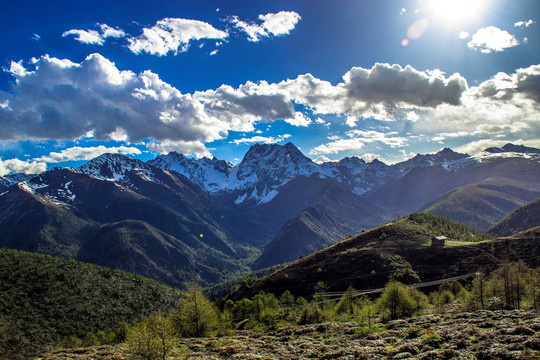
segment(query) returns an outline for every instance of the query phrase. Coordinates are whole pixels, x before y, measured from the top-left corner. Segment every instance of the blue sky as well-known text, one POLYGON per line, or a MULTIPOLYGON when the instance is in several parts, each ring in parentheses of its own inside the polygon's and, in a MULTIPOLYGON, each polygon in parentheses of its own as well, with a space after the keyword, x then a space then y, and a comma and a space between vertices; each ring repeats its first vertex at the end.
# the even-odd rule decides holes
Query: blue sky
POLYGON ((5 3, 0 18, 0 129, 0 176, 12 172, 36 173, 55 166, 77 165, 105 152, 118 152, 145 160, 173 150, 192 156, 212 156, 238 163, 251 144, 258 142, 293 142, 308 156, 317 161, 332 160, 355 155, 368 161, 377 158, 389 163, 405 160, 417 153, 435 152, 444 147, 471 153, 510 142, 540 147, 540 2, 532 0, 446 0, 174 1, 96 1, 30 1, 5 3))

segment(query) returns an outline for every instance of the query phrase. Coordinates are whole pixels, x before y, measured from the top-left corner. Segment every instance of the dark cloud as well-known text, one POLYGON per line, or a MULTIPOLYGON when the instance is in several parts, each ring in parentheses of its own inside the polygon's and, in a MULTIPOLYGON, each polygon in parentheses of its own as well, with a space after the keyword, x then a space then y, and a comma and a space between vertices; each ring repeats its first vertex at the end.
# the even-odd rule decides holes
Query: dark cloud
POLYGON ((457 73, 446 79, 440 72, 432 74, 418 71, 410 66, 403 68, 399 65, 393 65, 377 63, 372 69, 352 68, 344 77, 345 82, 343 86, 347 91, 350 98, 370 103, 393 104, 404 103, 424 107, 434 107, 443 103, 454 105, 459 105, 461 96, 467 88, 467 81, 457 73))

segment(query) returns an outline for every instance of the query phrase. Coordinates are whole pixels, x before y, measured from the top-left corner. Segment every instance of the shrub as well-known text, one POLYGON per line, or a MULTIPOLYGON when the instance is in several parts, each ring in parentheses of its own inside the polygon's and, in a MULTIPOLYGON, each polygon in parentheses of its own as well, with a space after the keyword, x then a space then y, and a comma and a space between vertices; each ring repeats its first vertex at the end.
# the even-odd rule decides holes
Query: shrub
POLYGON ((170 321, 158 312, 151 315, 142 322, 135 326, 128 332, 127 339, 128 350, 131 356, 130 359, 141 360, 165 360, 175 345, 173 330, 170 321))
POLYGON ((188 290, 188 291, 171 312, 170 316, 174 327, 177 333, 182 336, 191 337, 200 337, 208 335, 217 329, 219 320, 219 314, 217 309, 213 303, 206 297, 198 287, 194 287, 188 290))
POLYGON ((402 283, 396 281, 392 281, 387 284, 383 293, 377 303, 380 310, 383 314, 387 313, 392 320, 397 318, 411 315, 415 309, 415 302, 410 293, 409 289, 402 283))

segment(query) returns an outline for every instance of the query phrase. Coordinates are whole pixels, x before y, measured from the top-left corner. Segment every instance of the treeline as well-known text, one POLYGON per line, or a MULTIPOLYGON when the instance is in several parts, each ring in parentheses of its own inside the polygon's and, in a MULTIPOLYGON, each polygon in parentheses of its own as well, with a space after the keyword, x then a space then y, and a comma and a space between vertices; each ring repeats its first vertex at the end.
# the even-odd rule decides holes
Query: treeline
MULTIPOLYGON (((384 324, 387 320, 425 313, 443 312, 450 306, 464 311, 482 309, 519 309, 540 307, 540 274, 538 269, 531 269, 522 263, 506 263, 488 275, 479 273, 473 281, 465 286, 458 282, 443 283, 438 290, 427 294, 396 281, 389 282, 380 297, 357 296, 355 289, 350 288, 339 294, 329 293, 324 283, 318 283, 311 298, 296 297, 288 290, 278 294, 261 292, 252 297, 234 301, 225 297, 213 303, 197 286, 183 292, 142 277, 93 265, 36 254, 2 249, 0 253, 0 359, 25 359, 53 349, 93 346, 125 342, 130 353, 130 359, 165 359, 173 354, 181 356, 184 351, 176 346, 178 337, 226 336, 239 329, 268 330, 282 327, 325 322, 356 322, 359 335, 384 330, 384 324)), ((249 276, 243 283, 248 286, 255 280, 249 276)))
POLYGON ((0 249, 0 359, 27 359, 34 355, 50 350, 56 345, 63 342, 66 347, 89 345, 99 342, 106 344, 125 340, 121 333, 127 333, 127 325, 145 318, 158 309, 166 311, 174 306, 181 292, 158 282, 124 272, 89 264, 38 254, 14 250, 0 249))
POLYGON ((454 222, 443 217, 427 213, 413 213, 408 216, 409 224, 428 233, 428 234, 441 235, 445 236, 451 239, 459 239, 460 241, 475 242, 492 239, 492 236, 481 232, 468 226, 454 222))
POLYGON ((425 313, 443 313, 450 306, 459 311, 470 311, 480 309, 510 309, 539 308, 540 292, 538 288, 540 273, 538 269, 531 269, 520 263, 507 263, 487 276, 479 274, 472 283, 465 287, 457 281, 443 283, 437 290, 427 294, 396 281, 389 282, 380 296, 375 299, 356 295, 355 289, 349 288, 337 299, 327 294, 325 283, 318 283, 315 288, 315 294, 309 301, 302 297, 294 297, 288 290, 279 295, 262 292, 250 298, 245 298, 237 301, 223 300, 218 304, 212 302, 196 287, 186 292, 172 311, 167 314, 157 312, 128 330, 126 341, 132 359, 166 359, 168 355, 185 353, 184 349, 179 349, 175 346, 177 337, 226 336, 238 329, 267 330, 276 329, 286 325, 297 325, 326 322, 355 322, 358 326, 358 334, 367 334, 385 330, 384 323, 389 320, 425 313))

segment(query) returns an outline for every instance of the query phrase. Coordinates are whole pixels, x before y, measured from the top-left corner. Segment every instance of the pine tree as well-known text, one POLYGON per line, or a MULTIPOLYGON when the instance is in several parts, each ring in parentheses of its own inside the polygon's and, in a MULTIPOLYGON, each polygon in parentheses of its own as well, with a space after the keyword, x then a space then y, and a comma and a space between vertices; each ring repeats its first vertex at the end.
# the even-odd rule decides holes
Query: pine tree
POLYGON ((189 337, 201 337, 207 335, 217 329, 219 318, 218 311, 216 307, 203 293, 198 287, 192 287, 178 303, 172 311, 170 316, 174 326, 179 335, 189 337))

